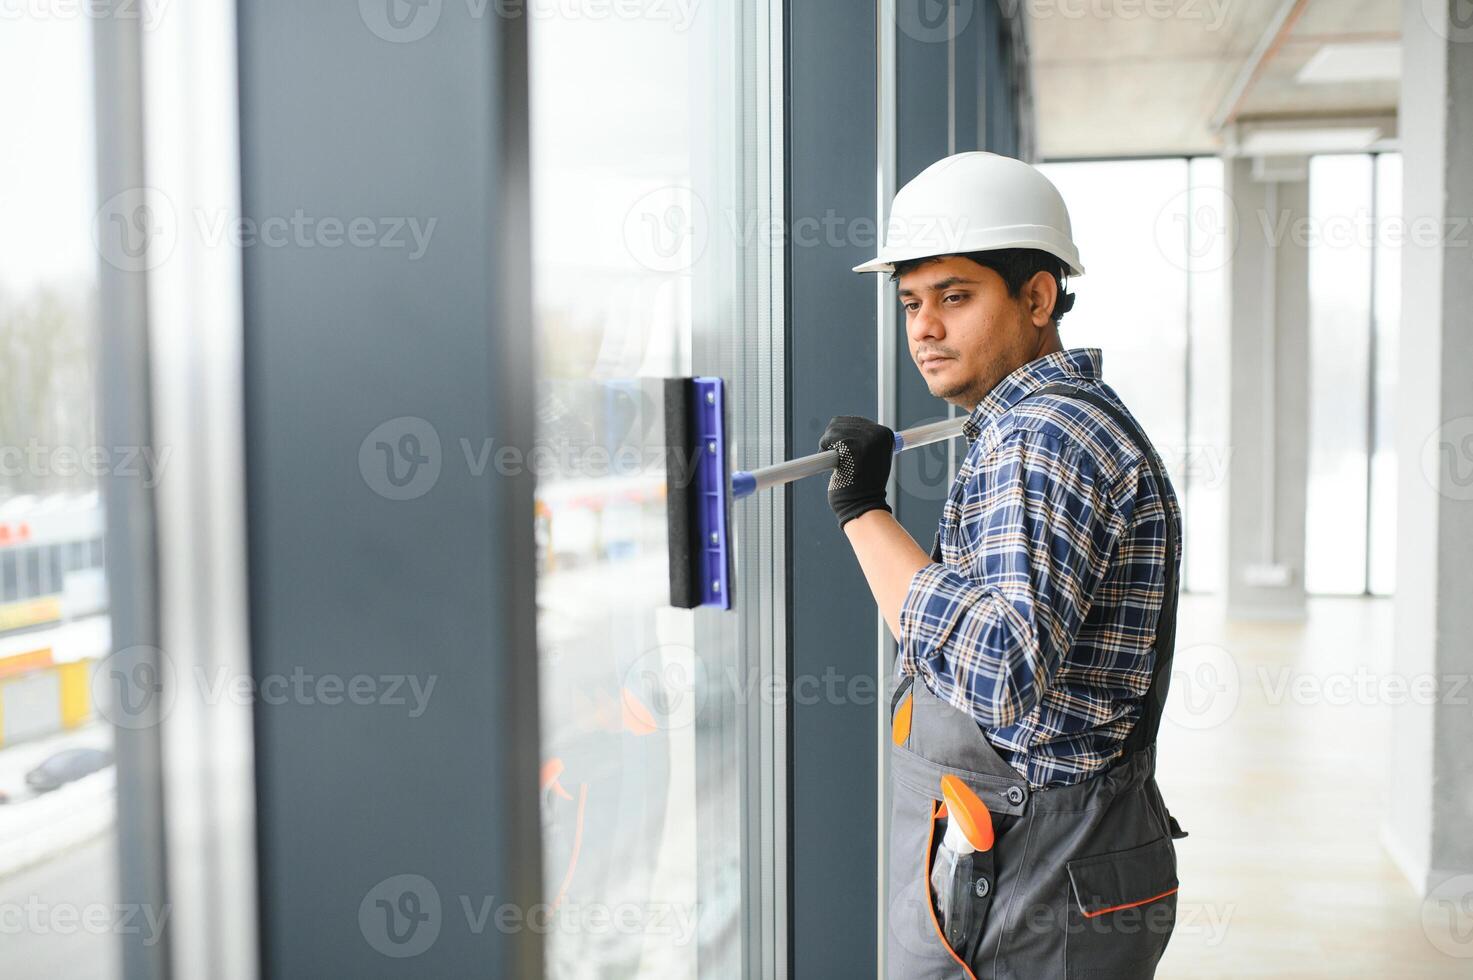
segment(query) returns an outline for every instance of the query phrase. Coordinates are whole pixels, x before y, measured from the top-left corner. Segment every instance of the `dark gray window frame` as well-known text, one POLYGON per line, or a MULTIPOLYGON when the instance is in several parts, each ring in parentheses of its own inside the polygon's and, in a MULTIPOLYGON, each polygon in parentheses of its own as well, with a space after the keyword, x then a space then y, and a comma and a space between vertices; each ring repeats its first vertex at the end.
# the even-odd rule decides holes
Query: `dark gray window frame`
MULTIPOLYGON (((953 7, 954 34, 961 47, 897 29, 895 0, 877 0, 874 19, 855 17, 852 3, 826 0, 786 4, 786 213, 789 223, 828 212, 881 224, 892 191, 928 163, 957 149, 984 148, 1006 153, 1031 152, 1024 26, 991 0, 953 7)), ((883 972, 884 881, 876 875, 884 852, 885 688, 894 651, 848 545, 832 521, 822 480, 809 480, 787 489, 789 682, 831 670, 862 679, 874 696, 788 707, 790 975, 877 976, 883 972), (866 937, 866 941, 834 942, 835 936, 866 937)), ((850 413, 872 417, 893 426, 943 414, 915 376, 896 322, 893 284, 858 282, 850 267, 873 256, 877 240, 854 235, 839 248, 787 248, 786 274, 787 354, 786 411, 788 444, 795 455, 814 447, 830 415, 850 413), (843 342, 835 342, 836 328, 812 329, 814 325, 843 324, 843 342)), ((915 493, 904 470, 898 471, 894 500, 898 518, 928 547, 955 464, 955 450, 924 450, 942 490, 915 493)))
MULTIPOLYGON (((538 976, 542 941, 536 929, 470 928, 461 902, 510 904, 529 916, 541 900, 532 473, 474 475, 459 457, 460 438, 530 448, 534 433, 530 288, 526 20, 445 3, 429 35, 396 43, 367 29, 356 5, 254 3, 239 9, 242 212, 250 219, 292 214, 437 219, 432 241, 419 260, 387 249, 253 248, 244 252, 245 402, 249 586, 253 673, 257 681, 302 667, 316 674, 439 677, 430 702, 417 719, 386 704, 341 711, 305 704, 255 705, 262 976, 538 976), (358 463, 360 443, 381 423, 407 416, 423 418, 439 433, 441 470, 433 486, 415 499, 395 500, 374 493, 358 463), (376 888, 405 873, 430 882, 439 901, 438 936, 413 959, 393 959, 371 947, 359 910, 376 888)), ((418 884, 385 896, 390 905, 418 884)))

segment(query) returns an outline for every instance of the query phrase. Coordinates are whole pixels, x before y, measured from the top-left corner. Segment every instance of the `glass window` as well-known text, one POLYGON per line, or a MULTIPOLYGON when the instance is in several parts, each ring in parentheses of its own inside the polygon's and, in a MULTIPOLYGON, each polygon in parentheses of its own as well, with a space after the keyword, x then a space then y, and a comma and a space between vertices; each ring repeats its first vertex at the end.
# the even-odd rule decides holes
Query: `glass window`
POLYGON ((1183 563, 1184 587, 1190 591, 1211 592, 1223 588, 1226 565, 1226 491, 1230 457, 1228 376, 1226 366, 1230 363, 1226 273, 1230 253, 1222 161, 1217 157, 1192 158, 1189 166, 1190 184, 1184 215, 1189 296, 1188 432, 1187 449, 1181 470, 1186 486, 1180 487, 1185 528, 1183 563))
POLYGON ((1060 323, 1063 345, 1097 347, 1103 350, 1104 376, 1136 416, 1168 466, 1173 482, 1179 487, 1186 444, 1185 360, 1188 316, 1187 263, 1188 168, 1185 159, 1050 164, 1042 168, 1063 194, 1069 209, 1073 230, 1087 274, 1069 285, 1078 297, 1075 307, 1060 323))
POLYGON ((1226 334, 1221 311, 1222 207, 1220 164, 1173 159, 1100 161, 1048 164, 1041 168, 1061 189, 1087 274, 1069 286, 1079 296, 1073 310, 1060 322, 1061 338, 1066 347, 1101 347, 1105 380, 1118 392, 1156 447, 1176 488, 1186 524, 1183 558, 1187 587, 1214 587, 1215 566, 1220 563, 1225 441, 1224 385, 1219 377, 1226 334), (1189 404, 1187 381, 1190 366, 1193 387, 1189 404))
MULTIPOLYGON (((0 385, 8 410, 0 414, 0 446, 38 446, 37 465, 6 467, 0 478, 0 506, 9 525, 28 524, 34 546, 0 552, 5 600, 59 592, 64 562, 58 539, 74 527, 99 526, 95 479, 57 453, 94 444, 97 263, 90 232, 96 203, 91 20, 86 7, 41 4, 7 9, 0 35, 0 129, 6 136, 0 159, 0 385)), ((0 944, 0 976, 85 976, 110 980, 121 975, 115 869, 118 865, 111 727, 101 719, 88 682, 90 663, 106 655, 109 632, 105 612, 70 630, 48 621, 55 610, 36 603, 0 624, 0 638, 8 653, 50 648, 56 666, 32 667, 7 679, 4 712, 0 716, 0 794, 5 795, 5 853, 0 853, 0 911, 29 910, 5 928, 0 944)))
POLYGON ((1310 449, 1306 523, 1306 589, 1316 593, 1362 594, 1366 586, 1368 461, 1368 389, 1372 286, 1372 169, 1369 155, 1313 157, 1310 164, 1309 251, 1310 339, 1310 449))
MULTIPOLYGON (((711 818, 709 805, 746 785, 736 767, 708 763, 712 751, 736 753, 739 719, 713 707, 712 688, 732 679, 707 665, 717 651, 699 648, 696 613, 668 608, 661 378, 716 370, 698 354, 704 342, 731 351, 743 322, 733 304, 744 285, 721 257, 764 241, 765 228, 748 237, 735 196, 744 155, 743 34, 753 3, 691 7, 691 22, 655 15, 530 20, 534 297, 539 356, 536 525, 537 529, 545 884, 554 910, 546 948, 549 977, 690 977, 702 973, 739 975, 723 963, 743 943, 740 806, 711 818), (610 910, 620 927, 594 927, 579 917, 610 910)), ((730 390, 743 378, 725 373, 730 390)))
POLYGON ((1401 256, 1396 244, 1400 239, 1389 232, 1401 221, 1402 183, 1402 156, 1388 153, 1375 157, 1377 228, 1374 274, 1375 339, 1373 353, 1372 450, 1370 492, 1369 590, 1377 595, 1395 592, 1396 534, 1396 470, 1397 464, 1395 418, 1398 377, 1401 289, 1401 256))

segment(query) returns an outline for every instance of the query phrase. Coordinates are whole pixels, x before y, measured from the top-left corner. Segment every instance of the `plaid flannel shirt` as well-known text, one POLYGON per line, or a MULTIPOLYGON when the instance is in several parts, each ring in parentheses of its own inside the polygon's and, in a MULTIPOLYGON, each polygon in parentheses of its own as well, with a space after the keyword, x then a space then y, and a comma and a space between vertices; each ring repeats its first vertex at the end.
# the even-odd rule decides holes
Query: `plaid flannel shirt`
MULTIPOLYGON (((941 699, 972 715, 995 750, 1035 788, 1079 782, 1114 763, 1141 709, 1154 666, 1153 639, 1165 592, 1165 521, 1161 497, 1141 449, 1111 418, 1081 398, 1029 394, 1054 381, 1099 393, 1125 411, 1114 391, 1101 380, 1101 351, 1070 349, 1039 358, 1008 375, 976 406, 964 426, 970 447, 952 485, 939 528, 943 563, 928 565, 913 576, 900 613, 898 672, 915 674, 941 699)), ((1181 522, 1175 492, 1167 486, 1168 504, 1181 522)))

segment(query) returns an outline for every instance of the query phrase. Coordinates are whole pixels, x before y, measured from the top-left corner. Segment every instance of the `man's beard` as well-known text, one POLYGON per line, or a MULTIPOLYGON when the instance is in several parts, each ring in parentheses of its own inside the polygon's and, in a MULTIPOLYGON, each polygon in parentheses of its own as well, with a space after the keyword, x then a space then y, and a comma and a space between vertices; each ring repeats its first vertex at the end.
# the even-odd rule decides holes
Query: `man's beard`
POLYGON ((981 375, 955 382, 943 389, 933 392, 934 397, 965 406, 969 410, 973 408, 1009 373, 1000 369, 1004 366, 998 362, 989 362, 981 375))
POLYGON ((933 393, 934 397, 949 401, 957 401, 974 405, 980 398, 972 396, 976 385, 976 381, 961 381, 933 393))

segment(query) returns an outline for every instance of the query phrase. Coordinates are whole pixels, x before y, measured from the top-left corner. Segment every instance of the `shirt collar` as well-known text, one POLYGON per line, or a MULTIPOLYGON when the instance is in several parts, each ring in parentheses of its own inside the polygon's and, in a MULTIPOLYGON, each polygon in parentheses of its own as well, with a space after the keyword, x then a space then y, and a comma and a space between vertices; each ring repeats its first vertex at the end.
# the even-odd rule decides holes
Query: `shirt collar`
POLYGON ((1073 348, 1055 352, 1036 359, 1018 368, 1001 380, 978 404, 970 414, 962 428, 969 444, 973 442, 988 423, 1010 409, 1025 397, 1047 384, 1068 379, 1083 380, 1099 380, 1101 376, 1102 352, 1096 348, 1073 348))

